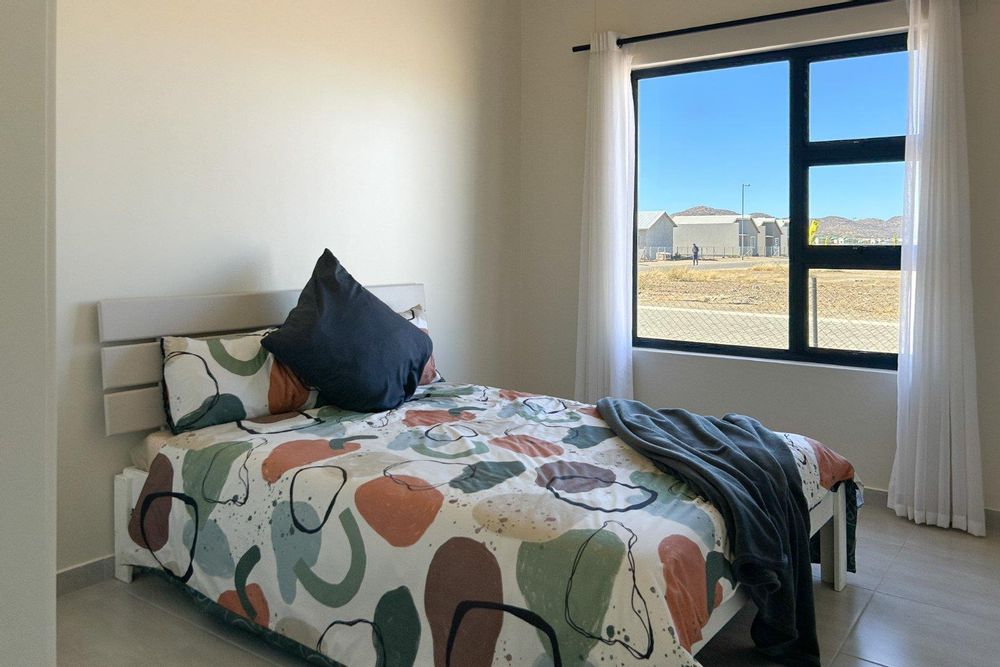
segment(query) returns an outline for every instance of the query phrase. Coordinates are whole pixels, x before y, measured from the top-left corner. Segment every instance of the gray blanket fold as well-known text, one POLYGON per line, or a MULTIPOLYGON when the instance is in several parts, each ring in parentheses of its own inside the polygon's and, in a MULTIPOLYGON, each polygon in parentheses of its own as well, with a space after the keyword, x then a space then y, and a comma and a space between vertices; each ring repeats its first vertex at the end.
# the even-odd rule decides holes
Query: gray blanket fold
POLYGON ((688 482, 719 509, 725 522, 733 560, 732 565, 735 578, 747 591, 759 610, 750 631, 758 650, 785 665, 820 665, 815 625, 809 543, 809 513, 795 461, 783 438, 750 417, 729 414, 721 419, 694 414, 683 410, 656 410, 636 401, 605 398, 596 403, 602 417, 617 436, 660 468, 688 482))

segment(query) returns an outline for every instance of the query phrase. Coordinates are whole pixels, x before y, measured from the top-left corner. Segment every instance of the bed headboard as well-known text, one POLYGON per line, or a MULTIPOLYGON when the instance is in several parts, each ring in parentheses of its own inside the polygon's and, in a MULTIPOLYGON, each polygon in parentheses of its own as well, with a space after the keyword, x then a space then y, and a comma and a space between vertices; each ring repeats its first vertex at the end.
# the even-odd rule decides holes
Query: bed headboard
MULTIPOLYGON (((98 302, 99 337, 101 345, 101 363, 106 435, 111 435, 155 429, 166 423, 159 383, 161 379, 161 355, 158 338, 165 335, 194 336, 250 331, 281 324, 297 302, 299 290, 178 297, 111 299, 98 302)), ((420 304, 426 310, 424 285, 416 283, 368 286, 369 290, 398 313, 420 304)))

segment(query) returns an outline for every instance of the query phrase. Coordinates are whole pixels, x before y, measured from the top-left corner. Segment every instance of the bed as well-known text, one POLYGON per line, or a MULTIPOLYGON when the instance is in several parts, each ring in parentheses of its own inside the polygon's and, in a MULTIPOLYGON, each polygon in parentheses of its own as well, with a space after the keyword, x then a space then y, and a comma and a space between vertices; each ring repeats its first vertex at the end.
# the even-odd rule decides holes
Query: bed
MULTIPOLYGON (((679 480, 663 473, 613 435, 592 405, 500 388, 448 382, 424 386, 404 407, 381 413, 354 413, 327 406, 280 418, 222 424, 159 440, 146 470, 131 466, 115 477, 115 574, 128 583, 137 567, 155 570, 177 582, 212 609, 315 661, 381 665, 566 664, 696 664, 697 653, 747 601, 728 568, 725 528, 718 511, 679 480)), ((158 336, 248 331, 282 322, 298 291, 177 298, 108 300, 98 304, 107 434, 150 431, 163 425, 158 336)), ((831 486, 813 440, 787 433, 810 509, 811 533, 821 532, 823 580, 841 590, 846 578, 846 502, 842 487, 831 486)), ((422 284, 372 286, 368 288, 397 311, 426 303, 422 284)))

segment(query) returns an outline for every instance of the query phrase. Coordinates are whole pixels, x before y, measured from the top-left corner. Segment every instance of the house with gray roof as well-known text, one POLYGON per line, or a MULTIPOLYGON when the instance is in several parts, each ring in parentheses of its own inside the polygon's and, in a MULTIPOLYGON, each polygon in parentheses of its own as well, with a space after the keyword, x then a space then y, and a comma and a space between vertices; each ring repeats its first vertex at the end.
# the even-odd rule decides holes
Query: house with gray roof
POLYGON ((702 257, 754 256, 758 255, 758 238, 760 231, 752 219, 738 215, 717 215, 673 216, 673 221, 676 225, 673 235, 674 244, 680 254, 689 255, 694 244, 698 245, 702 257))
POLYGON ((640 259, 655 259, 655 249, 662 249, 658 251, 671 253, 674 246, 674 240, 673 236, 676 225, 670 215, 665 211, 639 211, 637 215, 637 246, 640 251, 640 259), (642 252, 647 248, 648 252, 642 252))
POLYGON ((781 223, 786 221, 771 217, 753 217, 752 220, 759 230, 758 239, 758 255, 764 257, 776 257, 786 255, 787 251, 785 233, 781 223))

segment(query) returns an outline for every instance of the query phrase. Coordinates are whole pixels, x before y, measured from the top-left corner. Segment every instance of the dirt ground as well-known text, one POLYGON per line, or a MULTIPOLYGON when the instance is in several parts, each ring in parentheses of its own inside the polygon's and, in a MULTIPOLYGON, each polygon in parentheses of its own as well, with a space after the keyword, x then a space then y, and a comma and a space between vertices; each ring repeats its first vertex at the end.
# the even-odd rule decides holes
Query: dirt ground
MULTIPOLYGON (((779 314, 787 314, 788 298, 788 268, 787 261, 759 261, 749 266, 744 261, 729 269, 721 261, 717 268, 704 263, 695 269, 689 265, 664 267, 662 263, 644 267, 638 274, 639 303, 643 305, 664 306, 779 314)), ((899 304, 899 271, 840 270, 817 269, 809 272, 817 279, 820 317, 884 321, 898 320, 899 304)))

